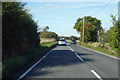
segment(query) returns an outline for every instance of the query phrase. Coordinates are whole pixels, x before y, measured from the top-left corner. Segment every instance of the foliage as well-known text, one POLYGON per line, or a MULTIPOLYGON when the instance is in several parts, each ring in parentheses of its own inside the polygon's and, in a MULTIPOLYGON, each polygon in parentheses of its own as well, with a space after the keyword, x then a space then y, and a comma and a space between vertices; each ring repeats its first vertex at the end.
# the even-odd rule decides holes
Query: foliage
POLYGON ((98 38, 99 46, 103 48, 105 44, 106 39, 105 30, 103 29, 99 29, 97 34, 98 36, 98 38))
POLYGON ((92 41, 94 42, 97 41, 97 36, 98 38, 97 33, 97 31, 102 28, 101 25, 101 21, 95 18, 90 17, 92 16, 87 16, 86 18, 86 16, 82 18, 78 18, 77 21, 74 26, 74 30, 75 28, 77 32, 80 32, 81 38, 79 39, 82 39, 83 25, 83 18, 85 20, 84 25, 84 40, 85 42, 92 41))
POLYGON ((117 21, 114 26, 110 28, 111 29, 106 32, 107 40, 110 44, 110 46, 114 48, 118 48, 119 46, 120 37, 119 32, 120 28, 118 26, 118 21, 117 21))
POLYGON ((115 56, 120 58, 120 54, 118 52, 111 50, 107 50, 104 48, 102 48, 99 46, 94 47, 91 45, 95 43, 93 43, 90 45, 89 45, 85 43, 84 44, 78 43, 80 45, 84 47, 86 47, 97 51, 105 53, 110 55, 115 56))
POLYGON ((70 38, 66 36, 59 36, 59 39, 63 38, 68 39, 70 38))
POLYGON ((43 30, 44 32, 50 29, 49 28, 47 25, 43 30))
POLYGON ((70 40, 73 39, 77 40, 77 37, 73 36, 70 36, 69 38, 70 40))
POLYGON ((2 66, 3 70, 2 68, 3 72, 3 73, 2 77, 3 75, 2 79, 7 80, 13 80, 15 79, 10 79, 11 77, 12 76, 17 72, 21 70, 27 66, 27 65, 32 64, 30 63, 36 61, 36 59, 38 59, 46 54, 47 52, 51 50, 51 48, 52 48, 58 43, 56 42, 50 42, 52 43, 48 43, 40 44, 42 45, 38 47, 34 50, 27 52, 23 55, 17 56, 13 58, 9 58, 3 61, 4 64, 2 66))
POLYGON ((120 26, 119 25, 120 21, 118 21, 116 20, 116 16, 111 15, 113 26, 114 27, 109 28, 111 29, 106 32, 107 40, 110 44, 111 47, 114 48, 119 48, 120 50, 120 26))
POLYGON ((37 33, 37 23, 32 19, 32 15, 29 14, 27 9, 24 9, 24 7, 25 3, 17 2, 3 2, 2 5, 2 27, 3 25, 2 31, 3 35, 2 35, 3 51, 3 58, 12 57, 18 55, 20 54, 18 53, 24 53, 24 52, 32 49, 38 46, 39 44, 39 37, 37 33))
POLYGON ((39 33, 41 39, 42 38, 51 38, 49 39, 54 38, 57 40, 58 40, 58 35, 54 32, 43 31, 39 33))

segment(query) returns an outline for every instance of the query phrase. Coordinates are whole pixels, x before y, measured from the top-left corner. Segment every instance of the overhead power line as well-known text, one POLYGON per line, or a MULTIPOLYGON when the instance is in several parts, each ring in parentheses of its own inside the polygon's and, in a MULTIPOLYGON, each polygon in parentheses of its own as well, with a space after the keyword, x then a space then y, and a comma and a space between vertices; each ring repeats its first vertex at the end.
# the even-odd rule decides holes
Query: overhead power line
POLYGON ((101 11, 108 6, 111 2, 109 2, 101 8, 96 12, 93 14, 94 16, 101 11))

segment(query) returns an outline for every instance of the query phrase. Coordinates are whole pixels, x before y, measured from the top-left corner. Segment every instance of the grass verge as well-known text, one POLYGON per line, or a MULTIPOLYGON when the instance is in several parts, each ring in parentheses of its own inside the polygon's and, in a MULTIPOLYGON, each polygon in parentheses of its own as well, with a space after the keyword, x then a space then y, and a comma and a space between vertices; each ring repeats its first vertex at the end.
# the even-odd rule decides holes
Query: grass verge
POLYGON ((42 57, 43 56, 53 48, 57 43, 58 42, 51 42, 49 43, 45 43, 41 44, 41 46, 30 52, 27 52, 23 55, 17 56, 13 58, 9 58, 3 61, 2 64, 2 73, 3 71, 2 78, 5 80, 7 80, 11 78, 11 76, 12 76, 18 72, 19 71, 23 69, 28 65, 34 61, 35 60, 42 57))
POLYGON ((100 46, 95 47, 88 45, 86 44, 88 43, 80 44, 82 43, 77 43, 81 46, 86 47, 100 52, 110 55, 114 56, 118 58, 120 58, 120 56, 119 52, 114 51, 114 52, 111 50, 107 50, 104 48, 98 47, 100 46))

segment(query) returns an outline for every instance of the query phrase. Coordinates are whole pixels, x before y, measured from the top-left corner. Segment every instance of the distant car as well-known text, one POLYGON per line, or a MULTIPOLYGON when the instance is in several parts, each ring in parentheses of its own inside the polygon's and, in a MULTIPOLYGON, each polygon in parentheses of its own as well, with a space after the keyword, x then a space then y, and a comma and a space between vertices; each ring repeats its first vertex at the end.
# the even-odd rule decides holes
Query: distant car
POLYGON ((76 44, 76 40, 74 39, 73 39, 69 42, 72 44, 76 44))
POLYGON ((60 39, 58 42, 59 47, 61 45, 65 45, 66 47, 66 43, 65 39, 60 39))

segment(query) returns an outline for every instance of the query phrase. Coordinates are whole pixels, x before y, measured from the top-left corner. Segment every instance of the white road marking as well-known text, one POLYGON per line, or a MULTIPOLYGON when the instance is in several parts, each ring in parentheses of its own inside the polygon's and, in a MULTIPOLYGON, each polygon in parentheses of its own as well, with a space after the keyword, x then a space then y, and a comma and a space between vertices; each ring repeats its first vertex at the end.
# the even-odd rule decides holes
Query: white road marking
POLYGON ((31 67, 24 73, 16 80, 20 80, 27 74, 39 63, 50 53, 52 52, 54 48, 50 51, 44 56, 40 59, 31 67))
POLYGON ((75 53, 76 57, 77 56, 83 63, 84 61, 80 56, 75 53))
POLYGON ((74 51, 70 46, 69 48, 73 51, 74 51))
MULTIPOLYGON (((80 56, 75 53, 76 57, 77 56, 83 63, 84 61, 80 56)), ((69 48, 73 51, 74 51, 70 46, 69 48)))
POLYGON ((104 80, 100 77, 102 76, 100 76, 93 70, 90 71, 100 80, 104 80))
POLYGON ((79 46, 92 51, 96 52, 109 57, 120 60, 119 58, 106 54, 101 52, 97 51, 84 47, 77 44, 79 46))

